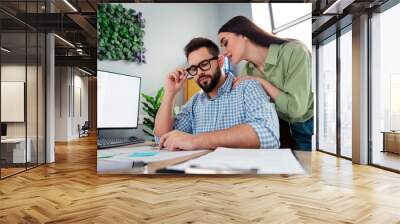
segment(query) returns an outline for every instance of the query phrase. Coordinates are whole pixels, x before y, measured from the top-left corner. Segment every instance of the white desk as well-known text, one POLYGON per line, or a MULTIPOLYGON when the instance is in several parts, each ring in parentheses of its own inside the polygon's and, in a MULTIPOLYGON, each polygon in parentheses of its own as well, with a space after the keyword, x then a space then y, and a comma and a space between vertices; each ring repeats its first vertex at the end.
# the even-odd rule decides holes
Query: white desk
MULTIPOLYGON (((211 155, 210 151, 202 152, 191 155, 183 155, 178 158, 150 162, 147 168, 143 167, 133 167, 132 159, 127 156, 137 151, 149 151, 144 147, 140 147, 136 146, 126 146, 107 149, 98 150, 97 167, 98 174, 147 174, 156 173, 159 168, 163 168, 174 167, 179 169, 171 169, 183 173, 190 170, 189 173, 206 174, 210 174, 207 170, 203 169, 196 171, 187 169, 176 164, 183 164, 183 165, 189 161, 196 161, 203 160, 211 155)), ((231 152, 230 160, 237 166, 250 166, 247 164, 258 164, 259 172, 256 174, 270 174, 274 175, 287 174, 305 174, 310 172, 311 152, 299 151, 293 151, 294 157, 290 151, 278 150, 260 150, 234 149, 231 152), (241 155, 235 155, 240 152, 241 153, 247 153, 243 157, 237 158, 241 155), (298 162, 301 167, 299 169, 298 162), (231 156, 232 152, 236 154, 232 155, 231 156)), ((247 168, 245 169, 226 169, 230 172, 219 172, 223 174, 234 174, 253 173, 251 172, 245 172, 247 168)), ((207 165, 210 164, 210 167, 217 167, 215 163, 221 165, 221 161, 224 161, 224 157, 222 154, 221 158, 214 159, 215 164, 213 164, 207 161, 207 165)), ((147 158, 141 158, 145 163, 148 163, 147 158)), ((227 164, 227 160, 223 164, 227 164)), ((146 145, 145 143, 140 146, 146 145)))
POLYGON ((30 138, 24 139, 26 138, 8 138, 4 139, 1 139, 2 149, 2 154, 4 153, 8 153, 8 151, 12 151, 12 163, 20 163, 31 162, 31 148, 32 142, 30 138), (27 145, 26 150, 25 152, 25 145, 27 145), (27 144, 26 144, 25 140, 27 140, 27 144), (12 147, 11 149, 8 147, 12 147), (26 161, 24 160, 27 159, 26 161))
POLYGON ((97 170, 98 174, 148 174, 155 173, 159 169, 164 168, 170 165, 173 165, 204 155, 210 151, 208 150, 186 151, 171 152, 164 150, 166 151, 160 151, 156 150, 158 155, 153 157, 129 158, 130 154, 145 151, 149 151, 154 150, 154 142, 146 142, 144 143, 138 144, 98 150, 97 152, 98 156, 97 161, 97 170), (149 163, 149 164, 145 170, 144 167, 133 167, 133 163, 135 160, 137 161, 149 163))

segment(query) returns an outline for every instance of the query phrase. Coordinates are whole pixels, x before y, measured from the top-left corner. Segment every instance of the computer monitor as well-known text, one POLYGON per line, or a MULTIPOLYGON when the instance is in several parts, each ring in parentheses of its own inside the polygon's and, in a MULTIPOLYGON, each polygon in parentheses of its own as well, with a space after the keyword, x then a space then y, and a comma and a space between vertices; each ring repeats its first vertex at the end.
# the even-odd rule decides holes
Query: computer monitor
POLYGON ((7 124, 5 123, 1 123, 1 137, 6 137, 7 135, 7 124))
POLYGON ((138 126, 139 103, 140 99, 140 94, 141 78, 134 76, 99 70, 97 73, 97 127, 100 129, 123 128, 137 128, 138 126))

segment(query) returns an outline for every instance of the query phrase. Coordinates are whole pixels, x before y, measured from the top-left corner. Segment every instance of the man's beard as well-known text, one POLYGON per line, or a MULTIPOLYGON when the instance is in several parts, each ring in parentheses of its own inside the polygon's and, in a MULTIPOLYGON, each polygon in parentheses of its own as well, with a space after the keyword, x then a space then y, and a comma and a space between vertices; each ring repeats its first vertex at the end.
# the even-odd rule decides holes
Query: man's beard
POLYGON ((199 81, 201 77, 200 76, 198 81, 197 79, 197 83, 204 92, 207 93, 211 92, 217 85, 219 81, 222 74, 221 70, 218 68, 217 70, 212 76, 210 83, 205 85, 202 85, 199 81))

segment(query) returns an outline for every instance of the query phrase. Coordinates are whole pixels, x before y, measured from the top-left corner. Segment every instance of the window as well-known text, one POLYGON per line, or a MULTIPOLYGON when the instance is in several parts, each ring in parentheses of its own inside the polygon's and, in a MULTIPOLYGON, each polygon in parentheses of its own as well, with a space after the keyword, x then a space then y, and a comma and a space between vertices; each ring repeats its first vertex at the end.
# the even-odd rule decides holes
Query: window
POLYGON ((269 10, 269 3, 251 3, 252 17, 254 23, 261 28, 268 32, 272 32, 271 22, 269 10))
POLYGON ((278 37, 289 38, 293 38, 299 40, 305 44, 311 52, 312 48, 311 46, 312 40, 312 26, 311 19, 308 19, 290 28, 277 33, 278 37))
MULTIPOLYGON (((371 127, 372 153, 371 155, 373 164, 378 165, 397 170, 400 170, 400 155, 387 150, 384 144, 384 132, 389 132, 400 129, 400 64, 398 58, 398 52, 400 52, 400 45, 397 43, 400 38, 400 34, 395 28, 400 20, 400 5, 398 4, 380 14, 374 14, 371 20, 371 31, 372 35, 371 40, 371 68, 371 97, 370 102, 371 106, 370 117, 372 123, 371 127)), ((400 137, 400 133, 392 136, 397 142, 400 137)), ((394 147, 396 149, 400 147, 397 143, 394 147)))
POLYGON ((336 153, 336 136, 337 131, 336 124, 336 36, 331 36, 326 42, 319 45, 318 52, 318 103, 319 107, 318 116, 319 127, 318 140, 318 149, 332 153, 336 153))
POLYGON ((268 32, 273 33, 278 36, 284 38, 290 38, 299 40, 305 44, 311 52, 312 50, 312 28, 311 17, 312 3, 274 3, 270 4, 264 3, 252 3, 252 13, 253 21, 259 26, 268 32))
POLYGON ((340 37, 340 136, 340 151, 342 156, 350 158, 352 157, 352 37, 351 26, 348 26, 342 33, 340 37))
POLYGON ((305 16, 311 13, 311 9, 312 5, 311 3, 273 3, 275 4, 271 4, 271 7, 274 25, 274 29, 278 29, 289 23, 293 22, 293 21, 305 16))

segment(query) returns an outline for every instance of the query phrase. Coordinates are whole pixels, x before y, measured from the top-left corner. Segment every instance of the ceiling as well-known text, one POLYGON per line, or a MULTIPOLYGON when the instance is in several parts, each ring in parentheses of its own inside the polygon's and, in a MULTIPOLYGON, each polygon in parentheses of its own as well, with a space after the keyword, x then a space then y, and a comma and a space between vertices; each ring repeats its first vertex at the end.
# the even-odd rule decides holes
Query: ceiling
POLYGON ((0 0, 0 22, 2 33, 2 45, 13 51, 7 54, 7 58, 24 58, 27 54, 29 59, 34 55, 37 49, 33 44, 28 44, 26 49, 25 38, 25 34, 26 30, 34 32, 53 32, 59 35, 55 39, 56 66, 78 66, 94 72, 96 71, 97 56, 96 27, 96 11, 98 3, 127 2, 137 2, 130 0, 123 1, 113 0, 14 0, 0 0))
POLYGON ((48 32, 54 32, 59 36, 55 38, 55 45, 56 65, 64 65, 84 67, 92 71, 96 71, 96 16, 96 4, 101 1, 85 0, 71 0, 67 1, 61 0, 47 0, 47 10, 45 0, 0 0, 0 18, 2 34, 2 45, 12 50, 7 56, 9 58, 25 58, 26 54, 30 58, 36 55, 37 48, 31 40, 33 36, 28 33, 27 38, 28 44, 25 43, 25 31, 39 33, 48 32), (53 13, 48 13, 51 7, 53 13))
POLYGON ((351 24, 353 17, 356 17, 365 12, 372 11, 389 1, 387 0, 310 0, 313 4, 312 19, 312 28, 313 44, 317 44, 336 33, 336 31, 341 29, 351 24))
MULTIPOLYGON (((2 33, 2 45, 12 49, 15 55, 26 55, 25 46, 25 35, 20 35, 26 31, 53 32, 62 38, 55 38, 56 65, 65 65, 84 66, 93 71, 96 71, 97 54, 96 45, 96 8, 98 3, 119 2, 137 2, 139 1, 125 0, 47 0, 48 6, 46 10, 46 0, 0 0, 0 22, 2 33), (48 13, 51 7, 53 13, 48 13), (66 40, 69 44, 62 40, 66 40)), ((292 1, 278 0, 268 2, 301 2, 312 3, 312 28, 313 44, 316 44, 335 33, 337 29, 346 26, 351 23, 352 17, 356 16, 363 12, 375 9, 389 0, 294 0, 292 1)), ((32 37, 28 37, 28 45, 27 49, 28 55, 36 51, 36 44, 31 42, 32 37)), ((143 2, 170 2, 168 1, 140 1, 143 2)), ((217 2, 216 1, 206 1, 201 2, 217 2)))

